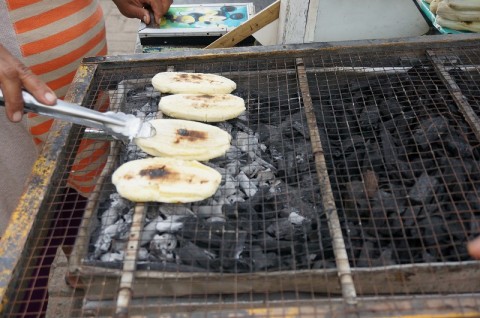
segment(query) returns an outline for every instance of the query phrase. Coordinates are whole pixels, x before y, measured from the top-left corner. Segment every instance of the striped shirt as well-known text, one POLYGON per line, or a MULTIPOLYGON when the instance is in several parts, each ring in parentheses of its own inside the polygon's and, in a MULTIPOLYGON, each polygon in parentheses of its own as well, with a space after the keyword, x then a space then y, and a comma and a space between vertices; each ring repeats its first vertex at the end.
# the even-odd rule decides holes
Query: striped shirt
MULTIPOLYGON (((0 21, 2 44, 21 60, 50 87, 55 91, 58 97, 64 97, 82 59, 86 56, 107 55, 106 33, 102 10, 97 0, 1 0, 8 9, 8 23, 0 21)), ((95 179, 103 167, 108 155, 108 143, 83 140, 80 145, 68 183, 86 196, 93 188, 95 179)), ((40 148, 46 139, 53 123, 52 119, 34 114, 28 114, 28 127, 36 145, 40 148)), ((108 101, 96 103, 103 106, 108 105, 108 101)))

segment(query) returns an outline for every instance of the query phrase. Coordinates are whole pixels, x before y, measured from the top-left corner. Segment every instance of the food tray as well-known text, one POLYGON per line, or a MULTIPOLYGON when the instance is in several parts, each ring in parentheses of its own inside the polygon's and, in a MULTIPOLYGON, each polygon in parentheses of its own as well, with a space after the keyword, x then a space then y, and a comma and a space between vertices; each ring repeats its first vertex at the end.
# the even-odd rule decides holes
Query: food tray
POLYGON ((472 32, 456 30, 440 26, 436 21, 436 15, 430 11, 430 4, 423 0, 417 0, 417 2, 421 10, 428 19, 432 24, 440 33, 445 34, 457 34, 466 33, 470 33, 472 32))

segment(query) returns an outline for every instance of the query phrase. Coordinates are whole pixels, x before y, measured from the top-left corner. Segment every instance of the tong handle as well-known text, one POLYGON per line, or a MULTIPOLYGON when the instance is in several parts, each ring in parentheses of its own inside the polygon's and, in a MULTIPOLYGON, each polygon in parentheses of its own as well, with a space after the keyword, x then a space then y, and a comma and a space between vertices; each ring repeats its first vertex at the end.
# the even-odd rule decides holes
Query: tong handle
MULTIPOLYGON (((80 106, 76 104, 66 102, 58 99, 57 102, 54 106, 49 106, 39 102, 29 93, 25 91, 22 91, 25 111, 31 112, 63 120, 77 124, 98 128, 104 128, 105 124, 120 126, 125 126, 125 121, 120 119, 109 116, 103 113, 80 106)), ((0 105, 5 106, 5 102, 2 91, 0 89, 0 105)))

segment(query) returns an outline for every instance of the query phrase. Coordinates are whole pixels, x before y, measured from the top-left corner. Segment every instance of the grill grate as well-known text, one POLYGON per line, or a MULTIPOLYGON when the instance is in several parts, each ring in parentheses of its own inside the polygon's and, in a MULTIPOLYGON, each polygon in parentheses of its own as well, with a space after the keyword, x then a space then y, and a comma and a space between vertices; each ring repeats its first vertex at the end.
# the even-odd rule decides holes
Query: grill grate
POLYGON ((226 56, 157 59, 86 61, 84 67, 94 69, 86 88, 81 77, 70 91, 82 98, 84 106, 95 107, 104 95, 109 97, 110 107, 148 119, 160 116, 155 109, 161 97, 148 82, 156 73, 167 70, 217 73, 238 82, 236 94, 246 99, 247 112, 237 119, 217 125, 231 133, 233 146, 226 156, 206 163, 222 172, 221 190, 212 198, 199 203, 180 205, 147 203, 134 205, 117 197, 109 176, 124 161, 147 156, 132 144, 116 141, 110 143, 109 160, 92 194, 87 200, 66 185, 82 137, 102 138, 94 132, 72 127, 65 148, 65 160, 61 160, 43 203, 17 275, 10 287, 6 315, 16 317, 51 315, 70 317, 80 316, 145 315, 217 315, 282 317, 288 315, 319 316, 334 312, 341 315, 371 316, 411 312, 413 307, 422 312, 461 309, 463 314, 480 311, 478 277, 480 266, 467 255, 466 242, 480 234, 480 159, 478 135, 480 51, 469 42, 464 46, 442 44, 440 48, 420 43, 394 47, 369 47, 295 50, 272 54, 240 53, 226 56), (64 286, 63 277, 75 288, 64 286))

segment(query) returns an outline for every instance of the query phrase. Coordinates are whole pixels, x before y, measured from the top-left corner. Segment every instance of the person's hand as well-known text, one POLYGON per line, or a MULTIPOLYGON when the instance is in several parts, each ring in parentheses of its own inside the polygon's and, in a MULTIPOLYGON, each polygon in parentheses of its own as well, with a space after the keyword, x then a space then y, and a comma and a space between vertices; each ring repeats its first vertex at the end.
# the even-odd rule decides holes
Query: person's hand
POLYGON ((159 24, 162 16, 166 13, 173 2, 173 0, 113 0, 113 1, 123 15, 130 18, 137 18, 141 20, 146 24, 149 24, 154 21, 150 21, 150 14, 147 8, 151 10, 155 19, 154 23, 159 24))
POLYGON ((0 87, 4 97, 6 114, 9 120, 13 122, 17 122, 21 121, 23 114, 24 103, 22 95, 22 88, 24 88, 28 91, 40 102, 47 105, 55 105, 57 97, 54 92, 39 78, 35 75, 6 49, 0 44, 0 87))

